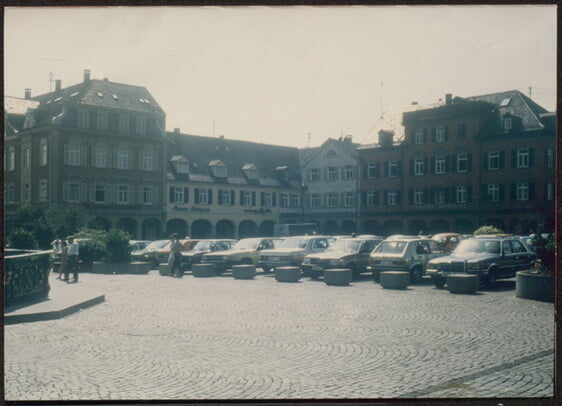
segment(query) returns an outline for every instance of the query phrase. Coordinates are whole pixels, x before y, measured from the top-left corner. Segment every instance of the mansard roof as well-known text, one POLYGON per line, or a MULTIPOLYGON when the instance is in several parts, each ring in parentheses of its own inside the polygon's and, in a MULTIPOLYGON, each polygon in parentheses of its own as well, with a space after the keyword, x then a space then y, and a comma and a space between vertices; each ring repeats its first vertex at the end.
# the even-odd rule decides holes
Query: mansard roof
MULTIPOLYGON (((175 155, 182 155, 186 157, 189 163, 189 181, 216 182, 231 184, 254 184, 265 186, 300 188, 300 174, 297 148, 287 147, 221 138, 192 135, 175 132, 168 132, 167 136, 171 145, 170 150, 175 155), (210 163, 215 163, 221 162, 227 169, 227 176, 224 180, 215 178, 211 170, 210 163), (246 177, 244 170, 255 167, 258 172, 259 179, 254 182, 246 177), (281 176, 278 168, 285 166, 289 172, 288 180, 281 176)), ((169 177, 180 180, 176 174, 173 165, 169 165, 169 177)))

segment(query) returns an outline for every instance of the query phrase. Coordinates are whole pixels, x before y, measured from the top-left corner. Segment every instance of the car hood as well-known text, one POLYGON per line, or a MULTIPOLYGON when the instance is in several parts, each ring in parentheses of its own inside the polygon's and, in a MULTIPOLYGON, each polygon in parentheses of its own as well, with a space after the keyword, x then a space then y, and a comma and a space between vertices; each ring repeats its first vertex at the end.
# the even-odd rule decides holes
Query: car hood
POLYGON ((191 257, 201 255, 206 255, 209 253, 211 253, 211 251, 191 251, 187 252, 181 252, 181 255, 185 257, 191 257))
POLYGON ((265 250, 261 251, 261 255, 283 255, 300 254, 305 252, 305 249, 299 248, 287 248, 281 249, 268 250, 265 250))
POLYGON ((463 253, 453 254, 437 258, 431 260, 430 263, 435 264, 447 263, 460 262, 476 262, 484 260, 487 260, 495 258, 499 256, 499 254, 483 253, 474 253, 469 252, 463 253))
POLYGON ((338 251, 327 251, 310 256, 310 258, 327 259, 336 259, 357 254, 357 253, 353 251, 340 250, 338 251))
POLYGON ((213 253, 206 254, 206 256, 222 256, 246 254, 252 254, 256 252, 255 250, 224 250, 226 251, 221 251, 213 253))

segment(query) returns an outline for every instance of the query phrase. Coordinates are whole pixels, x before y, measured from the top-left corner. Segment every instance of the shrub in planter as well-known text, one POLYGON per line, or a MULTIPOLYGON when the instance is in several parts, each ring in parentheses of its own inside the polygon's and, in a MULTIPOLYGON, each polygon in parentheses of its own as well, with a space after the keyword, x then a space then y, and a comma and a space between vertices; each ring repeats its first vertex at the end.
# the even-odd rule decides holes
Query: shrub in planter
POLYGON ((516 282, 516 297, 550 302, 554 301, 554 274, 556 269, 554 237, 551 235, 547 238, 543 238, 541 234, 537 233, 534 237, 533 244, 534 250, 538 258, 535 263, 533 268, 527 271, 521 271, 517 273, 516 282))
POLYGON ((499 234, 504 233, 504 231, 493 226, 483 226, 474 231, 474 235, 486 235, 499 234))
POLYGON ((129 263, 131 258, 131 247, 129 241, 130 239, 128 234, 121 230, 117 229, 112 229, 105 234, 104 244, 105 246, 105 262, 112 263, 129 263))
POLYGON ((105 233, 99 230, 81 229, 75 236, 78 241, 79 247, 79 260, 82 261, 82 270, 89 270, 91 267, 94 261, 100 261, 105 255, 104 237, 105 233))
POLYGON ((26 249, 37 249, 37 242, 32 232, 19 228, 12 232, 9 238, 11 248, 26 249))

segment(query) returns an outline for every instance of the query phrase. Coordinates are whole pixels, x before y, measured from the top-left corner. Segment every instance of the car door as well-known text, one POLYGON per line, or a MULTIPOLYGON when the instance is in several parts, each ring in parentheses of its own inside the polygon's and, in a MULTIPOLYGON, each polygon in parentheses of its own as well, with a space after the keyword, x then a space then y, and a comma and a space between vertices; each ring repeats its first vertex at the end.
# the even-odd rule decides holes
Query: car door
POLYGON ((501 277, 506 277, 511 276, 515 274, 516 264, 516 254, 513 253, 512 245, 512 241, 508 240, 501 241, 501 258, 500 263, 498 269, 501 277))
POLYGON ((427 263, 432 259, 443 256, 448 254, 443 245, 433 240, 429 240, 428 242, 430 249, 431 252, 429 256, 429 259, 426 261, 425 266, 427 266, 427 263))
POLYGON ((361 244, 357 258, 356 265, 357 269, 364 271, 369 264, 370 254, 375 247, 375 240, 365 240, 361 244))
POLYGON ((520 241, 516 240, 511 241, 513 256, 514 254, 514 261, 513 269, 514 267, 513 275, 517 271, 530 269, 533 256, 525 247, 520 241))

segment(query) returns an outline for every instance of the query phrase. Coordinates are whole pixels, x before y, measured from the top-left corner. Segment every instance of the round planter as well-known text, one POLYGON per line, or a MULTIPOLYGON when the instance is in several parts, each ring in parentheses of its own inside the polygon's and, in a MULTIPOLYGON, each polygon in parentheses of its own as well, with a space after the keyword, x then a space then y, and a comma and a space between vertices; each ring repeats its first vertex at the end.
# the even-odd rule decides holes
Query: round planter
POLYGON ((325 269, 324 272, 324 280, 327 285, 340 286, 347 286, 351 283, 352 277, 352 271, 349 269, 325 269))
POLYGON ((526 299, 549 302, 554 302, 554 277, 551 275, 544 275, 531 273, 522 271, 516 273, 516 297, 526 299))
POLYGON ((299 267, 280 267, 275 269, 275 279, 279 282, 299 282, 301 275, 301 271, 299 267))
POLYGON ((477 292, 479 284, 479 279, 477 275, 461 274, 456 275, 449 275, 446 280, 447 288, 451 293, 460 294, 474 294, 477 292))
POLYGON ((192 275, 195 277, 212 277, 217 276, 215 269, 213 264, 205 263, 201 264, 197 264, 193 265, 192 270, 192 275))
POLYGON ((406 289, 410 282, 410 272, 390 271, 380 272, 380 283, 383 288, 388 289, 406 289))
POLYGON ((236 279, 246 279, 244 280, 252 279, 255 277, 256 273, 256 266, 254 265, 236 265, 232 266, 232 274, 235 280, 236 279))

